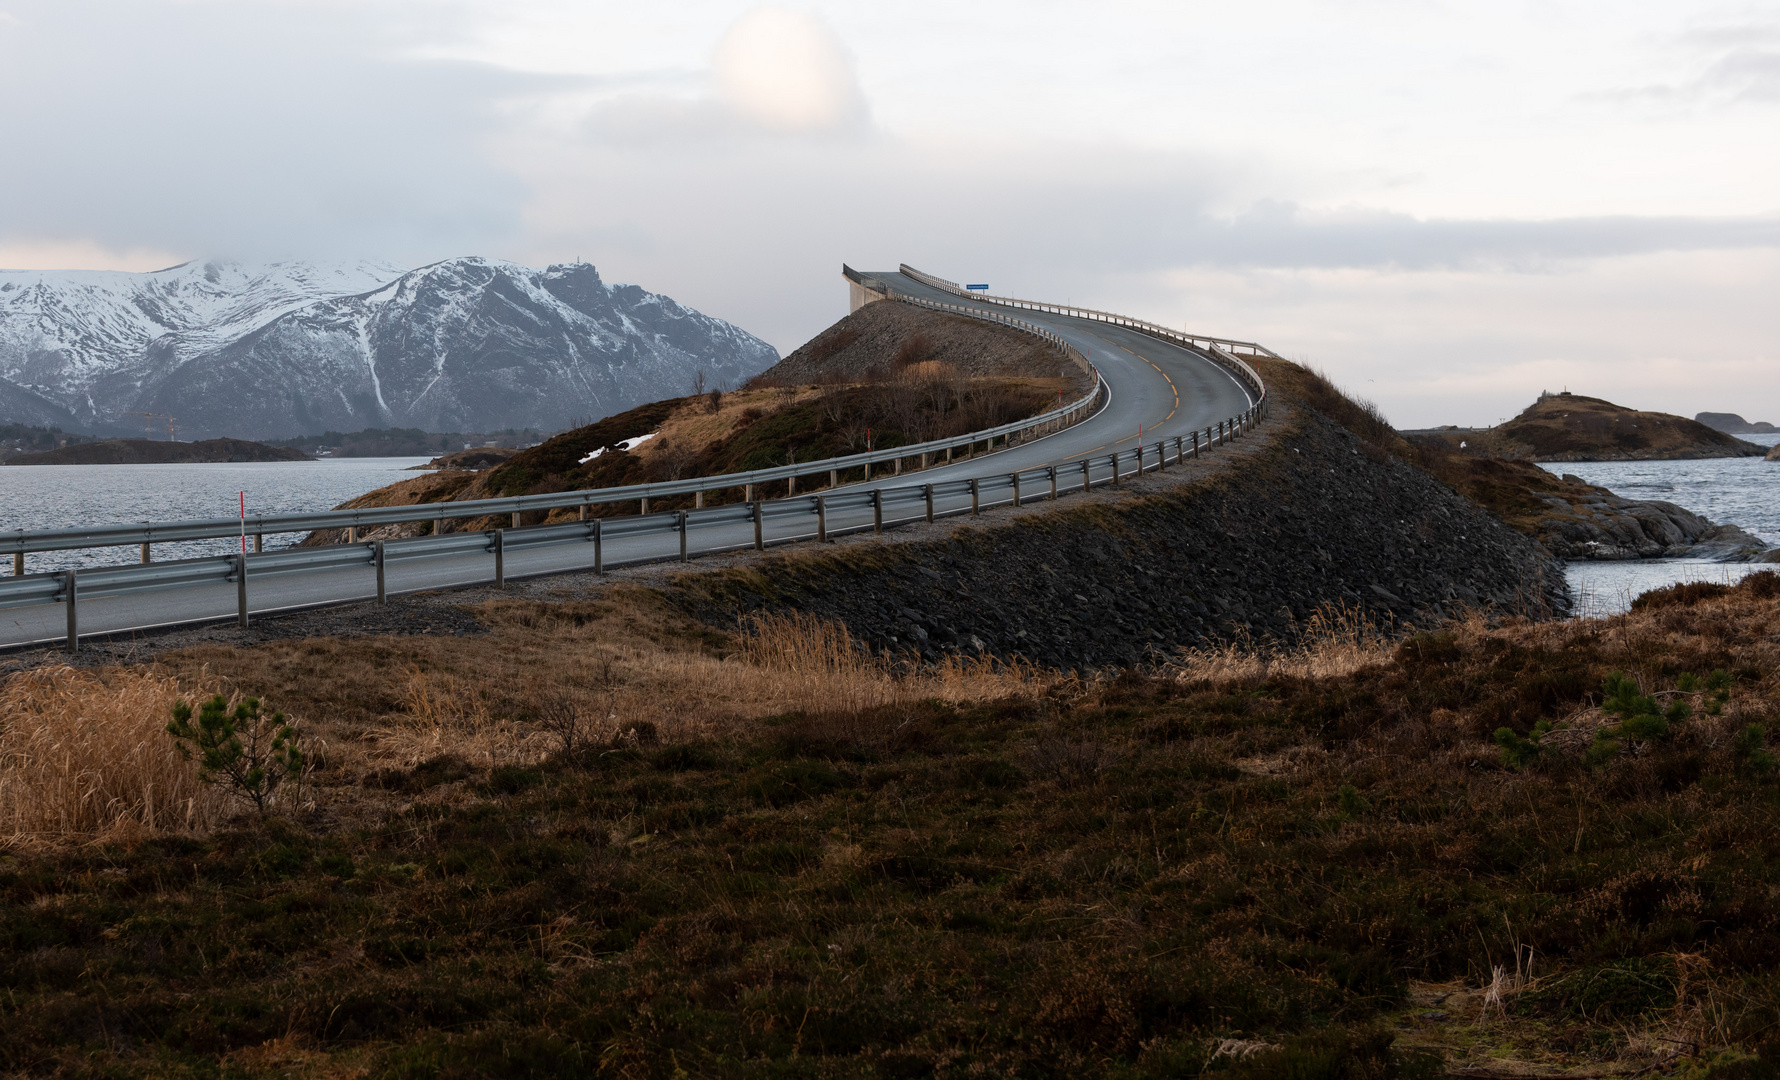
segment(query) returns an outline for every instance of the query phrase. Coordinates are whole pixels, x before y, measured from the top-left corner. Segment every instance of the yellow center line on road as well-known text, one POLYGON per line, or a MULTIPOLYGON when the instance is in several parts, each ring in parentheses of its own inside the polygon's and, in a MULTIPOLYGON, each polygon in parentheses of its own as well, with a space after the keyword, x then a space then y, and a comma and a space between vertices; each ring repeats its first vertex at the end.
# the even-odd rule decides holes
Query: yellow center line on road
MULTIPOLYGON (((1120 343, 1112 341, 1092 331, 1084 332, 1107 345, 1115 347, 1145 362, 1160 374, 1169 385, 1172 396, 1172 407, 1159 423, 1166 423, 1176 416, 1180 407, 1180 391, 1166 371, 1149 358, 1120 343)), ((1128 443, 1140 441, 1140 436, 1134 435, 1110 444, 1103 444, 1086 452, 1091 454, 1110 447, 1119 447, 1128 443)), ((1145 427, 1154 426, 1146 423, 1145 427)))

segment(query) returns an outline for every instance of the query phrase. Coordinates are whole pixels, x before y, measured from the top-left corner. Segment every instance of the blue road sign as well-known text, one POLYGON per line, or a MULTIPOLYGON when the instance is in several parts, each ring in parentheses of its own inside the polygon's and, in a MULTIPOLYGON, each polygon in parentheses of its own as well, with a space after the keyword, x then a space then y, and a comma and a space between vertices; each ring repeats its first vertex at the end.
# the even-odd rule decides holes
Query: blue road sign
POLYGON ((985 283, 983 284, 966 284, 965 288, 968 290, 985 291, 989 290, 989 285, 985 283))

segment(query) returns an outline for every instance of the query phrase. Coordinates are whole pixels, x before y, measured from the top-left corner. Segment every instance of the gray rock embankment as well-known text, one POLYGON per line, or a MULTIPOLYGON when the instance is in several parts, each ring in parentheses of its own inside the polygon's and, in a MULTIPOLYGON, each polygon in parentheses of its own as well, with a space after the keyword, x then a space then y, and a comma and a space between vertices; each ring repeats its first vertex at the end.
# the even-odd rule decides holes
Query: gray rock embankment
POLYGON ((1248 635, 1291 640, 1317 610, 1332 604, 1363 612, 1380 622, 1426 624, 1472 607, 1540 616, 1566 613, 1571 599, 1560 566, 1541 546, 1426 474, 1384 453, 1314 412, 1282 406, 1256 436, 1268 442, 1206 479, 1181 484, 1153 474, 1121 496, 1072 497, 1049 509, 982 526, 956 528, 946 539, 883 543, 772 557, 740 570, 686 575, 669 591, 679 604, 718 625, 733 626, 738 612, 801 611, 841 621, 866 642, 932 659, 948 653, 1017 656, 1054 666, 1091 668, 1142 662, 1156 653, 1248 635))
MULTIPOLYGON (((1541 523, 1541 539, 1554 554, 1568 560, 1618 560, 1685 557, 1723 561, 1748 561, 1760 558, 1769 545, 1735 525, 1721 525, 1670 502, 1624 499, 1601 487, 1590 487, 1583 496, 1539 495, 1553 510, 1541 523)), ((1579 485, 1586 483, 1579 478, 1565 473, 1564 480, 1579 485)))

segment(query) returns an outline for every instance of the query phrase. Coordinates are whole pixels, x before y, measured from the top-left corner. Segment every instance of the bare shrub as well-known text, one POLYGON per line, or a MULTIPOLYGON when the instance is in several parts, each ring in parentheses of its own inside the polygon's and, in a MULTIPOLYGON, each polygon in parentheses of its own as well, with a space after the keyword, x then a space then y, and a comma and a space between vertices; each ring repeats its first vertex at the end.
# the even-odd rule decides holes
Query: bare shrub
POLYGON ((924 333, 916 333, 903 341, 893 356, 891 362, 892 370, 899 372, 913 365, 922 363, 930 359, 934 351, 934 346, 931 337, 924 333))
POLYGON ((1065 790, 1091 785, 1098 781, 1103 772, 1117 762, 1120 755, 1117 749, 1100 740, 1083 735, 1075 738, 1056 736, 1042 740, 1032 746, 1025 755, 1027 766, 1031 772, 1049 779, 1065 790))
POLYGON ((199 781, 197 766, 183 758, 166 732, 167 715, 183 691, 174 678, 138 670, 95 672, 56 667, 10 675, 0 686, 0 845, 19 847, 70 841, 113 841, 171 832, 203 832, 214 826, 224 814, 226 799, 220 791, 199 781))

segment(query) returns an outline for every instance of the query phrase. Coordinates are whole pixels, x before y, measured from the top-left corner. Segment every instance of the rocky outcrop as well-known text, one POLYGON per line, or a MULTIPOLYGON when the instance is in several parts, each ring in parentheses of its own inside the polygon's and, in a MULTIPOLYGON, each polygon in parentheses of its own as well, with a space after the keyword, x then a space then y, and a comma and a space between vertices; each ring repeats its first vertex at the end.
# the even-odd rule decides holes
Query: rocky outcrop
POLYGON ((1765 460, 1771 462, 1780 461, 1780 445, 1776 445, 1765 455, 1765 460))
POLYGON ((1566 473, 1564 482, 1585 488, 1586 494, 1541 494, 1551 511, 1539 520, 1539 539, 1555 554, 1564 559, 1620 560, 1661 557, 1682 557, 1728 561, 1749 561, 1762 555, 1769 545, 1735 525, 1720 525, 1670 502, 1622 499, 1606 489, 1587 485, 1579 478, 1566 473))
POLYGON ((1560 565, 1536 543, 1436 480, 1308 409, 1279 407, 1242 458, 1195 482, 1154 474, 1122 494, 1076 496, 1044 509, 979 527, 958 527, 941 539, 862 544, 769 557, 742 569, 683 575, 670 592, 679 604, 716 624, 733 627, 737 612, 792 609, 838 620, 871 645, 935 658, 948 653, 1018 656, 1049 665, 1092 668, 1141 662, 1155 653, 1247 635, 1291 640, 1318 610, 1335 605, 1386 623, 1429 624, 1469 608, 1547 616, 1567 612, 1570 600, 1560 565))

